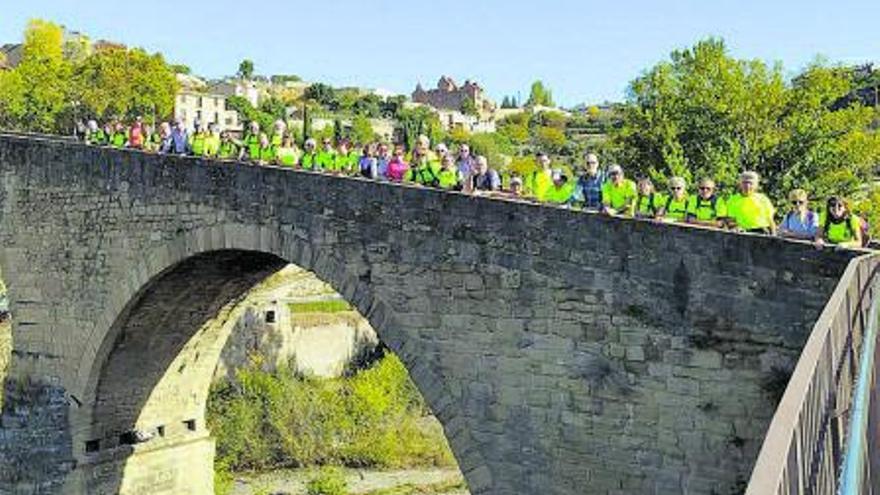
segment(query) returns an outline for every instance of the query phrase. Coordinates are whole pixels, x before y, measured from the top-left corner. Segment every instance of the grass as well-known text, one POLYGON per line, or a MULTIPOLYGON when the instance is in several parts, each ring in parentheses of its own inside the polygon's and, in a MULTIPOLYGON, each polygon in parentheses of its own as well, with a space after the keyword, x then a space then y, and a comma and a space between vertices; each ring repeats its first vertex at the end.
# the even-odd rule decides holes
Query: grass
POLYGON ((288 308, 293 315, 304 313, 335 313, 353 311, 352 306, 344 300, 340 299, 330 299, 324 300, 288 303, 288 308))

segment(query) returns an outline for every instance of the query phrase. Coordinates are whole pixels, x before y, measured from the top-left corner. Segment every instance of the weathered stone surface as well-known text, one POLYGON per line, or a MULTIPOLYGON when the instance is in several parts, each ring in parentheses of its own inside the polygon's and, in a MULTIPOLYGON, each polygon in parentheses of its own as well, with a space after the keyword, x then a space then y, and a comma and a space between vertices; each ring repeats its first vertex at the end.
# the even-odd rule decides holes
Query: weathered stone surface
POLYGON ((206 493, 202 474, 210 469, 211 448, 205 444, 204 403, 210 378, 227 335, 208 323, 228 317, 230 304, 268 273, 289 262, 314 272, 356 307, 404 362, 442 424, 473 494, 731 493, 746 480, 774 407, 767 381, 794 363, 810 327, 851 255, 769 238, 608 218, 553 208, 269 168, 92 148, 72 143, 0 136, 0 260, 15 316, 10 384, 31 383, 41 400, 11 394, 0 431, 0 493, 167 493, 206 493), (190 485, 167 464, 181 462, 195 474, 190 485))

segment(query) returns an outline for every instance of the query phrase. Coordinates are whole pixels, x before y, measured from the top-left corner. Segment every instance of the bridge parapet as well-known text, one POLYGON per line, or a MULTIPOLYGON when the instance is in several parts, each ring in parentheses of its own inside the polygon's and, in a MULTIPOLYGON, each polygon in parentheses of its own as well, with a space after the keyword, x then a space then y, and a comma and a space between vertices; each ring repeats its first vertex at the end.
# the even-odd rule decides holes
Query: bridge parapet
MULTIPOLYGON (((870 460, 879 454, 876 436, 879 405, 875 399, 867 406, 871 409, 866 417, 868 438, 856 439, 851 434, 858 425, 852 422, 858 381, 867 380, 866 386, 875 390, 876 361, 871 358, 872 367, 860 370, 860 358, 868 345, 868 352, 875 347, 868 339, 877 336, 868 330, 877 324, 876 306, 880 303, 880 255, 867 255, 851 261, 813 329, 770 425, 745 495, 794 495, 818 493, 825 494, 836 493, 841 484, 846 450, 861 443, 864 450, 853 454, 870 460)), ((862 463, 854 481, 872 480, 871 471, 877 476, 877 467, 868 462, 862 463)))

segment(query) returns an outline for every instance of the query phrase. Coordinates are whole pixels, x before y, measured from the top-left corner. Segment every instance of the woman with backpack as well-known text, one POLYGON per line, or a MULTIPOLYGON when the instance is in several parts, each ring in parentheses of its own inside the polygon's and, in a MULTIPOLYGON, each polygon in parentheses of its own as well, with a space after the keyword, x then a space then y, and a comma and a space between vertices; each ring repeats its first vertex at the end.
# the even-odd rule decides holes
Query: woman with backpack
POLYGON ((851 248, 862 248, 862 240, 861 223, 858 217, 852 214, 845 200, 836 196, 828 198, 826 211, 820 220, 820 227, 816 237, 816 243, 820 246, 827 244, 840 247, 851 248))
POLYGON ((795 189, 789 193, 789 199, 791 206, 779 227, 778 234, 782 237, 790 239, 811 240, 816 239, 819 227, 819 215, 814 211, 809 208, 808 194, 802 189, 795 189))

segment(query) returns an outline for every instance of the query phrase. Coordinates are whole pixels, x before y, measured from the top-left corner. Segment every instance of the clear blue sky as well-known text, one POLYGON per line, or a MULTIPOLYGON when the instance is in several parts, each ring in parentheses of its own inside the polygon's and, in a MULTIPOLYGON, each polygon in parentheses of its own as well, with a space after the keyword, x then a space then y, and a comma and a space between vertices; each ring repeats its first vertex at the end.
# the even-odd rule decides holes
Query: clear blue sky
POLYGON ((164 53, 170 61, 189 65, 197 74, 213 77, 234 73, 243 57, 253 59, 259 74, 294 73, 312 81, 383 88, 409 93, 419 81, 432 88, 441 74, 478 80, 495 99, 518 92, 527 97, 529 84, 538 77, 551 87, 559 104, 622 99, 628 81, 675 50, 710 35, 723 36, 736 56, 783 62, 787 71, 797 71, 819 54, 833 61, 858 62, 880 59, 880 0, 712 0, 648 1, 551 0, 522 2, 491 0, 402 1, 334 0, 293 1, 273 0, 240 1, 160 0, 137 2, 98 0, 0 0, 0 42, 19 40, 28 18, 41 17, 84 32, 94 39, 106 38, 164 53))

